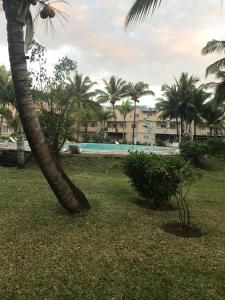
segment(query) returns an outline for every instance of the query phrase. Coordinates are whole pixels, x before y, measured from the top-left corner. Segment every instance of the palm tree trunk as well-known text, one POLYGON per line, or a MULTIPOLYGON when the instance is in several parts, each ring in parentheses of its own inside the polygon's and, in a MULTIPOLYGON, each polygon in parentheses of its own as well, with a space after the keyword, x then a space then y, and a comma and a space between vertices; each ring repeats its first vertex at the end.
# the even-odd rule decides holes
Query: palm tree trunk
POLYGON ((134 101, 135 105, 134 106, 134 113, 133 126, 132 139, 132 143, 134 146, 135 142, 135 134, 136 120, 136 101, 134 101))
POLYGON ((181 119, 181 141, 183 139, 184 131, 184 120, 182 115, 180 119, 181 119))
POLYGON ((17 168, 19 168, 19 169, 24 167, 25 157, 24 140, 24 133, 23 135, 22 133, 17 135, 17 168))
POLYGON ((0 138, 2 136, 2 132, 3 122, 3 117, 4 116, 0 115, 0 138))
POLYGON ((194 122, 194 141, 197 141, 197 125, 195 119, 194 122))
POLYGON ((123 142, 125 142, 125 130, 126 122, 126 118, 124 118, 123 129, 123 142))
POLYGON ((54 158, 50 153, 48 146, 43 135, 32 98, 27 72, 27 68, 26 59, 24 51, 24 31, 23 33, 24 21, 20 22, 21 15, 18 16, 18 8, 17 6, 19 2, 11 2, 14 0, 7 0, 3 2, 7 20, 7 29, 8 39, 9 55, 13 80, 18 108, 24 131, 34 156, 40 167, 45 177, 62 206, 72 213, 79 211, 84 208, 90 208, 89 204, 85 196, 71 181, 63 171, 54 158))
POLYGON ((113 109, 113 110, 114 124, 115 122, 114 127, 115 125, 115 130, 116 136, 115 134, 116 141, 118 138, 118 134, 117 121, 115 109, 115 103, 112 103, 113 109))
POLYGON ((84 136, 86 142, 88 128, 88 124, 85 124, 85 129, 84 136))
POLYGON ((179 134, 180 136, 179 129, 179 125, 178 118, 176 118, 176 123, 177 137, 177 141, 179 141, 179 134))

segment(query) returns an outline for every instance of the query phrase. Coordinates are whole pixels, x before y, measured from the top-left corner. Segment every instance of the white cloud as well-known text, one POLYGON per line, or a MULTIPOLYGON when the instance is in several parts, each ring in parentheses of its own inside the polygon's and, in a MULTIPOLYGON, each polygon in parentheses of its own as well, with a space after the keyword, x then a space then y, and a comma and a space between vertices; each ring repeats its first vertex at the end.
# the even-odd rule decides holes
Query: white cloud
MULTIPOLYGON (((204 80, 206 66, 216 58, 214 57, 201 57, 201 48, 212 38, 224 39, 224 22, 225 10, 214 0, 195 1, 197 0, 176 0, 166 1, 151 19, 138 26, 131 31, 124 31, 123 24, 126 14, 134 0, 123 0, 119 1, 111 0, 71 0, 71 6, 64 6, 70 18, 69 22, 64 24, 65 29, 61 26, 60 22, 56 22, 56 31, 54 39, 49 35, 45 33, 41 21, 36 32, 36 37, 41 44, 48 47, 49 71, 59 58, 66 54, 78 61, 79 71, 90 76, 94 80, 99 81, 104 77, 108 79, 112 73, 129 81, 144 81, 149 84, 152 89, 156 88, 156 95, 160 97, 160 86, 165 83, 172 83, 175 76, 179 76, 181 72, 188 72, 204 80)), ((0 63, 8 64, 7 48, 3 45, 0 49, 0 63)), ((1 20, 0 29, 1 40, 6 42, 5 21, 1 20)), ((147 97, 142 102, 146 104, 153 101, 147 97)))

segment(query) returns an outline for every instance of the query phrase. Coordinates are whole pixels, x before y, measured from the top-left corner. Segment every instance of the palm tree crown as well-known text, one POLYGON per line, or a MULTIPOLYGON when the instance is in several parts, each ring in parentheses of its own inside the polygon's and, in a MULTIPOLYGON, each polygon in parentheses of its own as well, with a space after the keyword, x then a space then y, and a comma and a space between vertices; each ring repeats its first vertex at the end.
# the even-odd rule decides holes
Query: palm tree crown
POLYGON ((113 105, 115 105, 117 101, 119 101, 124 95, 126 91, 126 81, 120 78, 118 78, 115 76, 110 76, 112 77, 108 80, 110 81, 103 80, 103 81, 105 85, 104 90, 97 90, 95 91, 99 94, 97 98, 97 99, 99 103, 104 103, 109 102, 113 105))
POLYGON ((133 127, 132 142, 134 145, 135 141, 135 136, 136 118, 136 107, 138 102, 141 97, 148 95, 154 96, 154 92, 150 90, 148 84, 141 82, 139 82, 135 84, 131 83, 129 83, 126 88, 127 90, 125 96, 130 97, 133 102, 134 100, 134 116, 133 127))
MULTIPOLYGON (((206 46, 202 49, 202 53, 203 55, 207 55, 213 53, 215 53, 220 55, 225 54, 225 41, 211 40, 213 41, 208 42, 206 46)), ((206 76, 208 76, 210 74, 214 74, 222 70, 225 66, 225 58, 222 58, 213 63, 209 66, 207 67, 206 72, 206 76)))
POLYGON ((126 94, 127 89, 127 85, 126 81, 122 79, 112 75, 109 81, 103 80, 105 86, 104 90, 95 90, 98 95, 97 99, 98 103, 105 103, 109 102, 112 104, 114 120, 114 124, 116 136, 116 140, 118 137, 117 118, 116 119, 115 106, 116 102, 120 101, 122 97, 126 94))

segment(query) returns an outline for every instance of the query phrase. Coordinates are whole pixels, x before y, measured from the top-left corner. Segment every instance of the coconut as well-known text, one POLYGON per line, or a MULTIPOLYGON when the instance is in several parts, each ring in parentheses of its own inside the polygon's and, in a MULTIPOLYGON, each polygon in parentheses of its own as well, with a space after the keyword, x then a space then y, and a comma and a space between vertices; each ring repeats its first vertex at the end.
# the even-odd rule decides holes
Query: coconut
POLYGON ((55 16, 55 12, 53 8, 51 8, 50 11, 49 16, 50 18, 54 18, 55 16))
POLYGON ((40 14, 41 18, 45 19, 49 17, 50 17, 51 12, 52 8, 48 5, 45 5, 41 11, 40 10, 40 14))
POLYGON ((44 7, 40 12, 40 17, 43 19, 49 18, 47 17, 49 16, 47 11, 45 9, 44 11, 44 7))

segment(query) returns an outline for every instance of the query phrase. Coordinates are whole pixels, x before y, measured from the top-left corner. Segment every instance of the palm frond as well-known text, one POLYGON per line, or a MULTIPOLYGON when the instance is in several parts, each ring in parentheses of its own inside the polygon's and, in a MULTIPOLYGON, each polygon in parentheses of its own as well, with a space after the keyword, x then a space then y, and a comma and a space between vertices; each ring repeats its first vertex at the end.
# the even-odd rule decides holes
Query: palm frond
POLYGON ((143 21, 149 14, 153 14, 157 7, 161 5, 162 0, 136 0, 132 6, 125 20, 125 28, 129 26, 131 23, 135 24, 140 21, 143 21))
POLYGON ((32 15, 29 9, 26 16, 26 27, 25 44, 25 52, 27 52, 29 50, 33 40, 34 34, 34 25, 32 15))
POLYGON ((225 53, 225 41, 211 40, 211 41, 207 43, 207 44, 202 50, 202 54, 205 55, 212 53, 215 53, 220 55, 225 53))
POLYGON ((206 72, 206 78, 209 74, 213 74, 216 73, 222 69, 224 66, 225 68, 225 58, 221 58, 223 59, 220 59, 215 62, 209 66, 207 67, 206 72))

